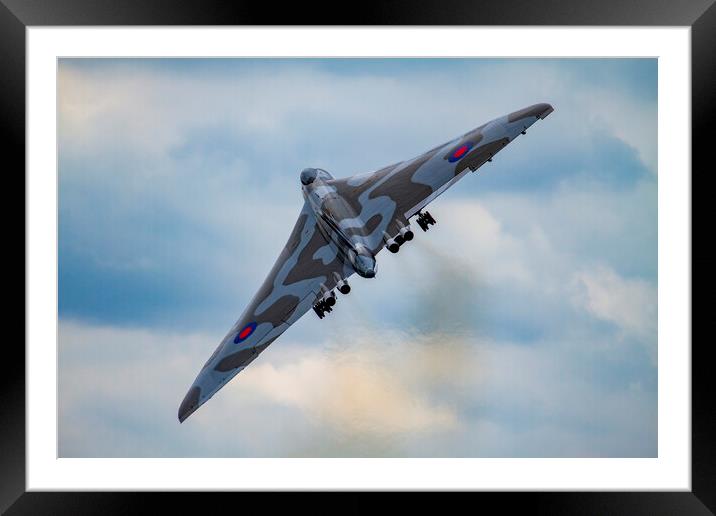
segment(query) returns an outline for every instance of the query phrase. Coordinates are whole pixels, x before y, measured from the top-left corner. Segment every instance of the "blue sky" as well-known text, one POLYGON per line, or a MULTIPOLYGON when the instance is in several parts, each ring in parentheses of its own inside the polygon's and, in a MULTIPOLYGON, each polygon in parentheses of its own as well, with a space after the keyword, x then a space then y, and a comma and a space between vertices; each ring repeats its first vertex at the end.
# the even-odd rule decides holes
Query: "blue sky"
POLYGON ((60 456, 656 456, 657 128, 657 62, 650 59, 309 59, 145 59, 62 59, 59 66, 59 338, 60 456), (379 278, 358 281, 329 318, 320 321, 309 313, 182 426, 176 423, 176 408, 196 373, 248 302, 283 246, 302 204, 297 173, 306 166, 324 167, 338 177, 369 171, 416 155, 497 116, 543 100, 556 109, 480 171, 465 178, 430 207, 439 224, 396 255, 379 256, 379 278))

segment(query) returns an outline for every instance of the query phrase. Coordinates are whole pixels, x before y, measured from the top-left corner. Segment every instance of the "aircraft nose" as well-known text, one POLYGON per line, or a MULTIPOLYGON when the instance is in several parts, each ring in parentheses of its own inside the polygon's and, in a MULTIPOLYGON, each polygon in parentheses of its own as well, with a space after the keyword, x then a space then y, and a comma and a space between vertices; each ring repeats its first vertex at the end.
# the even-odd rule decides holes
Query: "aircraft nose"
POLYGON ((374 258, 369 256, 362 255, 358 255, 355 260, 355 268, 356 272, 363 277, 367 278, 371 278, 375 277, 376 273, 376 262, 374 258))

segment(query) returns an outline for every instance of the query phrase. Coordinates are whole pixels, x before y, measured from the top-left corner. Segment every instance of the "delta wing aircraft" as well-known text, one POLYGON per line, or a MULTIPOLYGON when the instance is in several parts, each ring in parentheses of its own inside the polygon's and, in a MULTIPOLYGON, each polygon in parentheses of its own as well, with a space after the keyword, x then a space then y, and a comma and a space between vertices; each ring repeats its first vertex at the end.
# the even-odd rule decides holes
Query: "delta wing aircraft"
POLYGON ((252 361, 305 313, 312 309, 320 319, 330 313, 336 303, 336 290, 346 296, 350 291, 348 279, 355 273, 364 278, 374 278, 376 274, 376 256, 384 247, 394 254, 415 236, 409 222, 412 217, 424 232, 437 221, 423 208, 468 172, 479 168, 538 120, 547 117, 553 110, 551 105, 543 103, 530 106, 489 122, 412 159, 388 166, 375 172, 337 179, 321 168, 306 168, 300 174, 304 204, 286 245, 263 283, 241 316, 203 367, 179 407, 178 418, 182 422, 252 361))

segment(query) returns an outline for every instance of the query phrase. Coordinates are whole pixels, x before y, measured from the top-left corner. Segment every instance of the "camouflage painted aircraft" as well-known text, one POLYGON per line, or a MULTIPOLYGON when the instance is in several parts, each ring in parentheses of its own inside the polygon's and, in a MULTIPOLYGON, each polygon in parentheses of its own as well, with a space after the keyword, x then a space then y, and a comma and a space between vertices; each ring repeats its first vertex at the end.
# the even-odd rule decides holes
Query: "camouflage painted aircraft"
POLYGON ((548 116, 554 109, 545 103, 530 106, 487 123, 451 141, 434 148, 413 159, 394 164, 374 172, 336 180, 325 169, 305 168, 300 175, 304 204, 286 245, 258 291, 234 326, 205 364, 179 407, 178 418, 182 422, 252 361, 305 313, 311 309, 321 318, 331 312, 336 302, 335 290, 345 295, 351 291, 347 279, 355 273, 364 278, 376 277, 376 256, 383 247, 394 253, 415 236, 409 222, 412 217, 425 232, 436 220, 423 208, 469 171, 475 171, 535 122, 548 116))

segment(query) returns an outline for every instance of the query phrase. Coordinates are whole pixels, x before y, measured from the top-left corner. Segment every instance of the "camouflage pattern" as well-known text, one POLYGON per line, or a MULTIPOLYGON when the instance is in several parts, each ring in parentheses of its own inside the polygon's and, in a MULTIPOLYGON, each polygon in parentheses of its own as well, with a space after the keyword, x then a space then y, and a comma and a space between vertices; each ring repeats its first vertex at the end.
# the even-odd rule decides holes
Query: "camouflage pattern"
POLYGON ((356 253, 363 253, 373 260, 389 239, 396 236, 422 208, 471 170, 476 170, 535 122, 548 116, 554 109, 548 104, 536 104, 491 121, 459 137, 409 160, 392 165, 371 173, 336 179, 323 169, 306 169, 301 175, 304 206, 281 254, 251 302, 201 370, 179 408, 178 417, 182 422, 233 377, 250 363, 291 325, 336 287, 338 281, 347 279, 355 272, 365 276, 355 262, 356 253))

